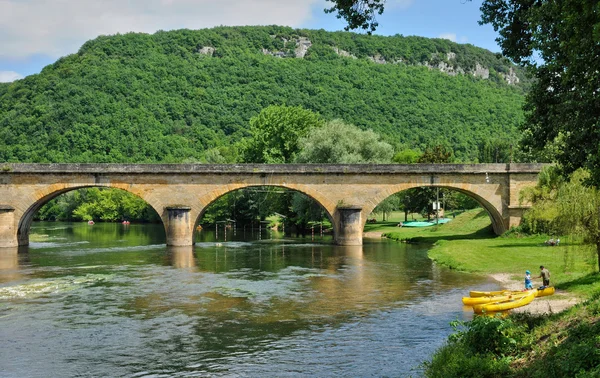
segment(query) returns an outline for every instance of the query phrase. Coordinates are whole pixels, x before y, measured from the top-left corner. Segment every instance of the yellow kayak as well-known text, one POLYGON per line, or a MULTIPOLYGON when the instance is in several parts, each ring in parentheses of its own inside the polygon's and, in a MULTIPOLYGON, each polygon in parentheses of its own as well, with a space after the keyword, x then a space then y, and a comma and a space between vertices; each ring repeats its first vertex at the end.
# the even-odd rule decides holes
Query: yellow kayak
MULTIPOLYGON (((523 293, 526 291, 518 291, 502 290, 500 291, 491 291, 487 292, 481 291, 470 291, 470 297, 474 298, 481 297, 490 297, 499 296, 514 295, 518 293, 523 293)), ((554 294, 555 290, 554 287, 546 287, 542 290, 538 289, 534 289, 538 291, 536 295, 538 297, 550 295, 554 294)))
POLYGON ((555 288, 550 286, 545 288, 541 290, 537 288, 536 297, 540 297, 544 296, 553 295, 555 292, 555 288))
POLYGON ((532 302, 536 295, 537 290, 532 290, 528 292, 527 291, 526 295, 507 301, 494 303, 490 303, 478 305, 473 306, 474 312, 478 314, 482 313, 495 312, 499 312, 508 310, 520 307, 527 305, 532 302))
POLYGON ((463 304, 470 306, 479 305, 481 304, 492 303, 508 301, 514 299, 519 298, 528 294, 530 292, 524 291, 526 292, 504 292, 499 295, 489 296, 467 297, 463 297, 462 300, 463 304))
POLYGON ((500 291, 487 291, 489 292, 481 291, 470 291, 470 297, 490 297, 504 295, 508 295, 508 294, 513 292, 514 291, 506 290, 502 290, 500 291))

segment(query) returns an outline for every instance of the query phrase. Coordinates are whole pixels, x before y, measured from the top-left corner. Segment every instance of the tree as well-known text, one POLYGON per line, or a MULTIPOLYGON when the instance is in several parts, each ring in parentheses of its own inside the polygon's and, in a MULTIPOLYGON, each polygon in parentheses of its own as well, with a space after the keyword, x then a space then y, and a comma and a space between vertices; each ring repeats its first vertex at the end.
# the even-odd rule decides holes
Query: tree
POLYGON ((589 173, 581 168, 570 175, 569 180, 565 180, 557 173, 557 167, 547 167, 540 174, 537 186, 522 192, 522 198, 534 205, 525 213, 523 225, 526 231, 535 232, 545 232, 556 235, 567 234, 581 236, 585 242, 595 245, 598 261, 598 267, 600 272, 600 192, 597 188, 583 185, 589 178, 589 173))
POLYGON ((495 138, 491 138, 486 140, 479 145, 479 163, 510 163, 512 160, 512 145, 510 141, 495 138))
POLYGON ((307 135, 299 141, 300 152, 295 160, 297 163, 333 163, 337 164, 380 163, 390 163, 393 153, 392 145, 380 140, 380 136, 372 130, 362 130, 353 125, 347 124, 340 120, 334 120, 329 122, 323 127, 313 130, 307 135))
POLYGON ((381 202, 374 208, 373 213, 377 214, 382 213, 382 221, 387 221, 387 215, 393 211, 400 209, 400 198, 397 194, 393 194, 381 202))
POLYGON ((378 24, 376 20, 376 16, 377 14, 381 15, 383 13, 386 0, 326 0, 335 4, 332 7, 324 10, 327 13, 332 13, 337 12, 336 16, 338 19, 342 18, 346 20, 348 24, 345 28, 346 31, 360 28, 366 30, 368 34, 376 30, 378 24))
POLYGON ((392 158, 393 162, 401 164, 412 164, 417 163, 421 155, 419 152, 411 149, 405 149, 396 153, 392 158))
POLYGON ((596 185, 600 184, 600 132, 600 91, 598 87, 600 80, 600 11, 597 1, 567 0, 563 1, 535 0, 485 0, 481 8, 483 14, 481 23, 491 24, 500 35, 497 40, 506 56, 529 68, 536 79, 526 100, 526 121, 522 126, 525 136, 522 144, 525 149, 542 151, 546 145, 561 141, 561 146, 556 157, 565 173, 570 173, 583 166, 591 172, 589 182, 596 185))
MULTIPOLYGON (((428 220, 430 219, 431 210, 430 203, 439 196, 440 189, 431 187, 413 188, 408 195, 412 202, 409 208, 412 213, 416 211, 426 215, 428 220)), ((439 145, 428 146, 418 160, 417 163, 450 163, 453 159, 453 151, 444 145, 438 144, 439 145)), ((446 191, 445 189, 441 189, 442 197, 446 191)), ((405 218, 406 220, 407 210, 405 207, 405 218)))
POLYGON ((444 145, 439 144, 432 146, 428 146, 416 162, 420 163, 452 163, 454 156, 452 149, 444 145))
POLYGON ((277 164, 290 163, 299 151, 298 140, 308 134, 309 130, 323 125, 323 121, 319 115, 300 106, 293 107, 272 105, 262 110, 258 116, 251 118, 250 123, 251 138, 247 140, 243 148, 243 161, 247 163, 258 163, 277 164))

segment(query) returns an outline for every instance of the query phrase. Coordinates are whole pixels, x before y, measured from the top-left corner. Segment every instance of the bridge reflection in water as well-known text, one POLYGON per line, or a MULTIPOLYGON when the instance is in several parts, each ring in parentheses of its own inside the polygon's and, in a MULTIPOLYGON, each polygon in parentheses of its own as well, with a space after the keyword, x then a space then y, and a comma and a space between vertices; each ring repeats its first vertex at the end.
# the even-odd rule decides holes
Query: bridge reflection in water
POLYGON ((298 239, 245 240, 200 242, 193 246, 164 246, 165 236, 155 237, 162 225, 133 225, 125 228, 117 224, 97 223, 93 228, 81 223, 34 222, 32 230, 32 242, 29 246, 0 249, 0 320, 0 337, 8 345, 0 355, 0 363, 8 376, 77 376, 83 371, 94 376, 184 375, 193 376, 275 376, 288 375, 341 376, 415 376, 413 369, 444 341, 451 329, 448 322, 464 316, 460 297, 470 288, 494 290, 481 278, 437 267, 428 259, 425 247, 381 240, 366 240, 362 246, 339 246, 298 239))

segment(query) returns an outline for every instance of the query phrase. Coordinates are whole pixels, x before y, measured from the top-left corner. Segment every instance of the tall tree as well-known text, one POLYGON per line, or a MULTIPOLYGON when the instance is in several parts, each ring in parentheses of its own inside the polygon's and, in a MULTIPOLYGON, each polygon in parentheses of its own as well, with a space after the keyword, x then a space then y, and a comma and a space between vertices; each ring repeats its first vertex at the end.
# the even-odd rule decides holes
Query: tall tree
POLYGON ((301 150, 296 159, 296 162, 303 163, 390 163, 393 153, 392 145, 380 140, 380 136, 372 130, 362 130, 355 126, 347 124, 340 120, 334 120, 327 123, 324 127, 313 130, 298 142, 301 150))
POLYGON ((393 162, 401 164, 412 164, 417 163, 421 155, 421 153, 417 151, 410 149, 405 149, 396 153, 392 158, 393 162))
POLYGON ((482 6, 482 23, 491 24, 500 34, 498 41, 504 54, 516 62, 528 67, 536 78, 526 102, 526 122, 521 126, 526 136, 523 143, 525 148, 541 151, 546 145, 560 141, 557 159, 567 174, 585 166, 591 173, 589 180, 596 185, 600 184, 600 135, 598 131, 600 126, 600 6, 599 1, 566 0, 561 1, 539 0, 486 0, 482 6))
POLYGON ((260 114, 250 119, 250 132, 252 136, 247 140, 243 150, 243 161, 249 163, 265 163, 269 164, 284 163, 290 163, 299 150, 298 140, 308 134, 309 130, 323 125, 323 121, 319 115, 300 106, 293 107, 272 105, 262 110, 260 114))
POLYGON ((418 163, 451 163, 454 159, 454 154, 451 148, 444 145, 438 144, 439 145, 428 146, 423 153, 417 160, 418 163))

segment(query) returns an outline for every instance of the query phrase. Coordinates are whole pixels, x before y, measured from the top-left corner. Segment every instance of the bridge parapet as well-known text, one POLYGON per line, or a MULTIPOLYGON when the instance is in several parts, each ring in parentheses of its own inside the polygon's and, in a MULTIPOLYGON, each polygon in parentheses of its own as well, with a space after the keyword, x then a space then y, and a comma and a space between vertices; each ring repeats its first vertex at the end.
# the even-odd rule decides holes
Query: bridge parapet
POLYGON ((102 163, 49 163, 45 164, 31 163, 0 163, 0 178, 2 174, 19 173, 35 173, 44 174, 59 173, 82 174, 86 173, 95 174, 187 174, 311 174, 434 174, 496 174, 509 172, 518 174, 525 173, 531 173, 538 174, 545 164, 533 163, 483 164, 124 164, 102 163))

